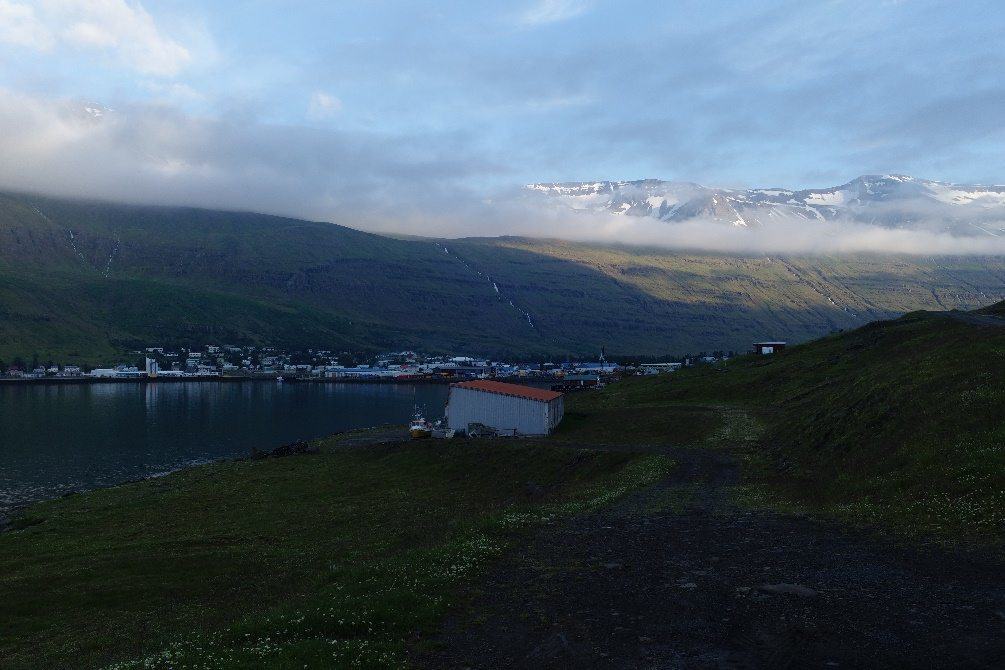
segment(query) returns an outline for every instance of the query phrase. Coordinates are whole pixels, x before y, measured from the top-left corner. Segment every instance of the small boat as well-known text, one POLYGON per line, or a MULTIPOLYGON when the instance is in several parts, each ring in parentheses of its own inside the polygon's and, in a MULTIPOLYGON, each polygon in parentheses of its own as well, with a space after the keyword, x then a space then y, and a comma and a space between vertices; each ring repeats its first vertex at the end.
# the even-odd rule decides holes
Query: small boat
POLYGON ((284 382, 284 378, 282 376, 278 376, 276 379, 277 384, 278 383, 282 383, 284 382))
POLYGON ((413 439, 422 439, 431 437, 432 433, 432 425, 422 416, 422 412, 416 407, 414 416, 409 426, 409 430, 410 434, 413 439))

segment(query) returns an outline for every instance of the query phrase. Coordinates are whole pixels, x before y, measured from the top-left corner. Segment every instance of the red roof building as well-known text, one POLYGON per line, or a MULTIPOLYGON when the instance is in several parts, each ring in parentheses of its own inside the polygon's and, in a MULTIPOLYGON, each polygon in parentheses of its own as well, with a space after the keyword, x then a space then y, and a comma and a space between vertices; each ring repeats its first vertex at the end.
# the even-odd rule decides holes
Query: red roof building
POLYGON ((478 390, 486 392, 544 402, 550 402, 562 396, 560 392, 521 385, 488 380, 476 380, 457 383, 450 385, 453 387, 478 390))
POLYGON ((562 393, 545 389, 488 380, 477 380, 451 384, 446 416, 449 427, 460 432, 468 432, 477 424, 494 429, 500 435, 547 435, 558 425, 564 414, 564 397, 562 393))

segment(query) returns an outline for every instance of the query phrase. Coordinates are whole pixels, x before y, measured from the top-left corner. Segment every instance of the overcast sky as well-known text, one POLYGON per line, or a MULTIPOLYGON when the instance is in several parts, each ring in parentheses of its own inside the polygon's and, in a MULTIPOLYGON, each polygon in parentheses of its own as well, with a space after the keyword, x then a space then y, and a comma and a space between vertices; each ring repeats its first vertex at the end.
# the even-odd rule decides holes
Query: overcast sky
POLYGON ((387 228, 389 218, 477 217, 479 201, 526 182, 657 177, 724 186, 831 186, 865 173, 901 173, 956 182, 1002 183, 1005 174, 1005 2, 908 0, 738 1, 529 0, 514 2, 335 2, 144 0, 0 0, 0 186, 79 195, 253 209, 387 228))

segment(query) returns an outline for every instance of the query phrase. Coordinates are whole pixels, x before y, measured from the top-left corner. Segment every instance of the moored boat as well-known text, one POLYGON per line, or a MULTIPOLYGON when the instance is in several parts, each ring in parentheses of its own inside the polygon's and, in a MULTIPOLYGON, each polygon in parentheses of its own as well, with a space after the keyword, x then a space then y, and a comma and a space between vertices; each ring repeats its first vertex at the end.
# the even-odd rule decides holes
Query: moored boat
POLYGON ((416 407, 415 413, 409 427, 410 436, 414 439, 422 439, 431 437, 432 433, 432 426, 422 415, 421 411, 416 407))

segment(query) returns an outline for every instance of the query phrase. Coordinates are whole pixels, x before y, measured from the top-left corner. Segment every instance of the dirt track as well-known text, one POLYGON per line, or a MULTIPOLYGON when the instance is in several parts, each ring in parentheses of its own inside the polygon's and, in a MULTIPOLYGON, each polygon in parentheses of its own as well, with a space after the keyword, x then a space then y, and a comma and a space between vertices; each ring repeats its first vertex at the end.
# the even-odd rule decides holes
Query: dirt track
POLYGON ((416 658, 420 667, 447 668, 1005 668, 1005 561, 999 556, 927 547, 907 547, 806 518, 745 510, 733 503, 730 489, 739 478, 735 461, 723 450, 665 449, 681 465, 667 480, 631 495, 611 507, 556 524, 540 531, 526 548, 498 563, 465 603, 447 621, 434 643, 438 651, 416 658))

